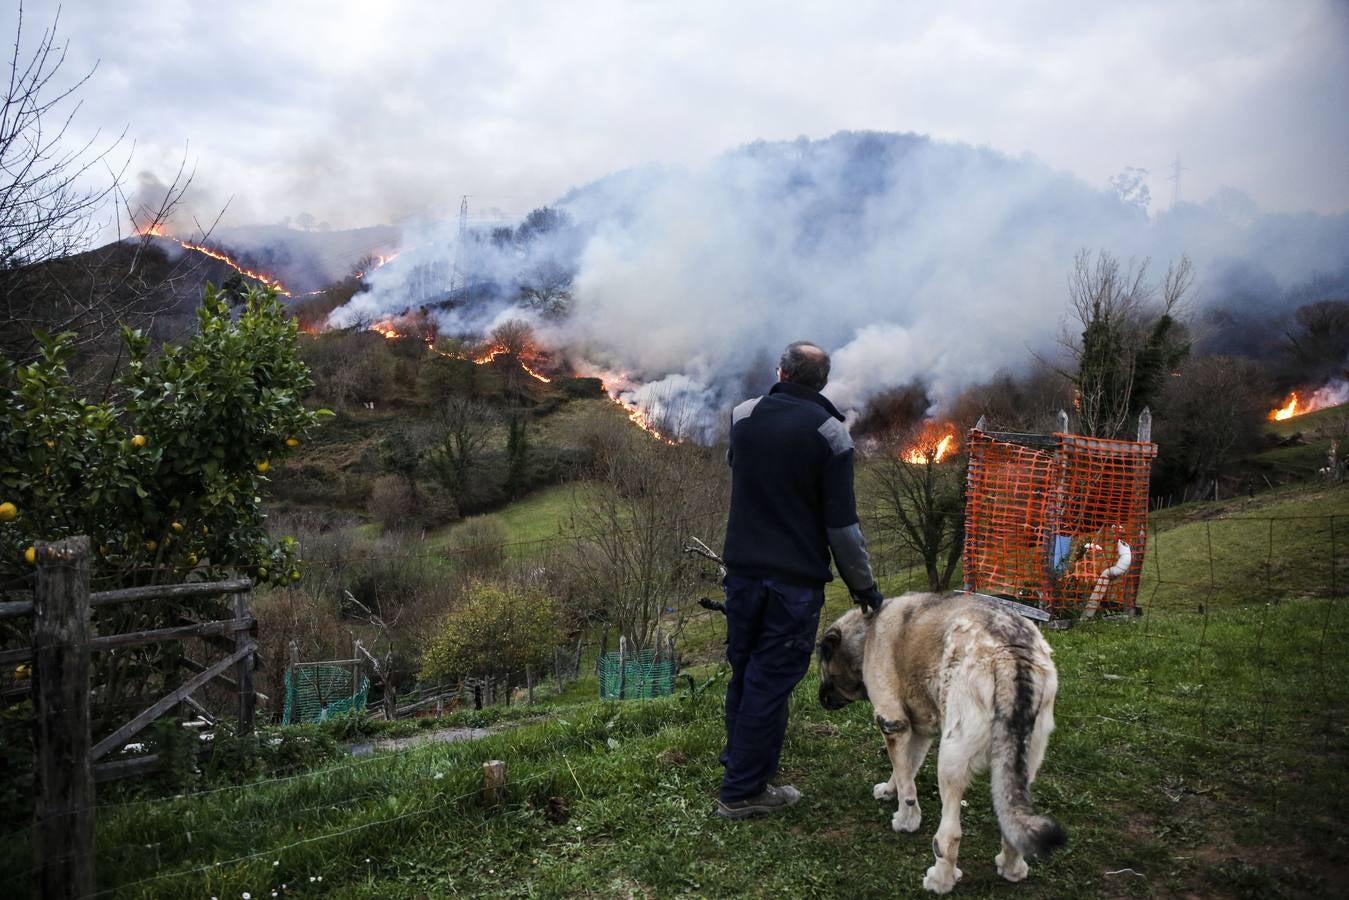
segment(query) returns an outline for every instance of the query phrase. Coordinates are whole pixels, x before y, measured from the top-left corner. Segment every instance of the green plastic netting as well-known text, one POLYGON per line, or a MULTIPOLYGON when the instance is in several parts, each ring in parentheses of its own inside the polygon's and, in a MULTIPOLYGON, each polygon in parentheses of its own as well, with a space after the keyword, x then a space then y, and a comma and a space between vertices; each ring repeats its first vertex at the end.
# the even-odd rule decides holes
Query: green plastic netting
POLYGON ((601 699, 628 699, 666 696, 673 693, 677 668, 675 661, 668 659, 655 659, 651 650, 626 657, 620 670, 618 653, 605 654, 599 661, 599 690, 601 699))
POLYGON ((369 684, 369 677, 362 677, 359 690, 352 695, 352 673, 350 669, 338 666, 315 665, 289 669, 285 677, 286 692, 282 724, 294 724, 320 722, 352 710, 366 709, 369 684))

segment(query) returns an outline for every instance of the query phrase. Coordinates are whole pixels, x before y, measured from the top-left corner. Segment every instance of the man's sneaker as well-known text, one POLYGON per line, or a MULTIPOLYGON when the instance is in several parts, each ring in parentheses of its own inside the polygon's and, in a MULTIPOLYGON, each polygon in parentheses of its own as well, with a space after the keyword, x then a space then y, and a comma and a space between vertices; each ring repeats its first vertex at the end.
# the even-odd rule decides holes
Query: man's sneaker
POLYGON ((800 791, 789 785, 782 786, 770 786, 757 796, 732 802, 718 801, 717 815, 728 819, 743 819, 770 813, 784 809, 796 803, 801 797, 800 791))

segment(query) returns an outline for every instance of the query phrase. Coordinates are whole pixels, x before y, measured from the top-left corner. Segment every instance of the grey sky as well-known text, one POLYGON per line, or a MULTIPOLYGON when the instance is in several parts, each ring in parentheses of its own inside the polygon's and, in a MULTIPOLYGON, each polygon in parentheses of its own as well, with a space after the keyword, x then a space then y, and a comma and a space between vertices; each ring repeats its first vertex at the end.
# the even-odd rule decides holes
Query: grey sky
MULTIPOLYGON (((60 32, 70 43, 68 74, 99 61, 76 124, 80 131, 128 129, 137 144, 133 168, 169 178, 186 143, 198 170, 196 205, 204 209, 235 194, 229 223, 270 222, 305 211, 340 228, 455 210, 460 194, 474 195, 473 207, 517 214, 615 169, 651 162, 696 166, 724 149, 759 138, 823 137, 840 129, 911 131, 1037 157, 1096 186, 1128 165, 1149 169, 1154 209, 1170 203, 1169 164, 1181 154, 1184 197, 1201 201, 1226 184, 1245 190, 1266 211, 1344 211, 1349 205, 1349 9, 1338 1, 1223 2, 680 3, 180 2, 149 0, 132 5, 89 1, 64 5, 60 32)), ((56 3, 27 1, 28 46, 55 13, 56 3)), ((0 25, 12 36, 15 11, 6 7, 0 25)))

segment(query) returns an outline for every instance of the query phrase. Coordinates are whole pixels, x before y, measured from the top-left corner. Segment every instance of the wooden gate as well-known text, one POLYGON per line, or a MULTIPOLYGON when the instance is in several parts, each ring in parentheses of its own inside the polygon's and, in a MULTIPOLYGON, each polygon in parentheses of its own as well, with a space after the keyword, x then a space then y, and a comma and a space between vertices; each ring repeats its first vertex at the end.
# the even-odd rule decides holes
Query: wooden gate
POLYGON ((257 697, 252 678, 256 655, 255 622, 247 607, 252 584, 249 579, 139 587, 90 594, 90 541, 85 536, 36 544, 37 575, 33 601, 0 602, 0 618, 33 617, 31 647, 0 652, 0 666, 32 661, 32 689, 36 733, 35 761, 34 892, 39 897, 83 897, 94 892, 94 781, 151 770, 159 764, 154 756, 98 762, 182 703, 213 680, 224 680, 236 695, 239 733, 252 732, 257 697), (194 674, 96 742, 91 735, 90 698, 90 661, 92 652, 191 638, 226 638, 230 650, 224 658, 210 664, 192 663, 194 674), (90 613, 93 606, 231 595, 233 619, 188 624, 124 634, 91 634, 90 613))

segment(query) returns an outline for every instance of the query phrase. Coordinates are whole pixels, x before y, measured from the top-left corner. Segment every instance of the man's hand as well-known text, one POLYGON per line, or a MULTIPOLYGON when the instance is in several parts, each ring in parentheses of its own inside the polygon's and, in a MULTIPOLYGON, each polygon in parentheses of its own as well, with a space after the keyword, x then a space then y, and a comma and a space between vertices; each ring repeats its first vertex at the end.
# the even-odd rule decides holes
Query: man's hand
POLYGON ((879 610, 885 598, 878 589, 877 585, 873 583, 869 588, 859 591, 850 592, 854 602, 862 606, 864 614, 873 614, 879 610))

